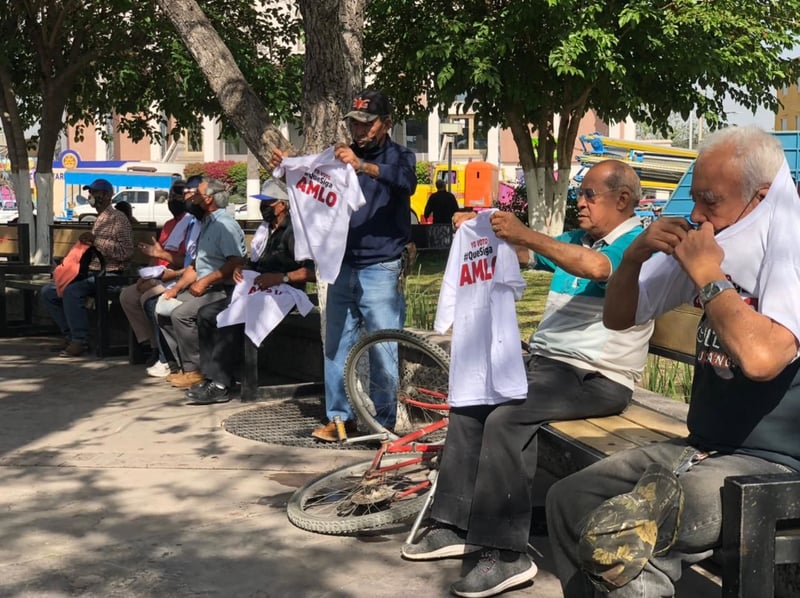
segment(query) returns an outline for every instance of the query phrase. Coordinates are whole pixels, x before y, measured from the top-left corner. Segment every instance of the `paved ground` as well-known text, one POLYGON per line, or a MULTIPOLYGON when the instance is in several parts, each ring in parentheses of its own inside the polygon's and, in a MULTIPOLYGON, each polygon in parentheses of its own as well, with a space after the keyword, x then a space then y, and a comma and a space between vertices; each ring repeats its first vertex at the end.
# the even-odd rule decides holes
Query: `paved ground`
MULTIPOLYGON (((197 597, 435 597, 448 595, 447 587, 460 576, 464 564, 456 560, 414 564, 398 558, 406 529, 357 537, 331 537, 304 532, 292 526, 285 517, 285 505, 292 492, 308 478, 346 463, 368 459, 371 452, 282 447, 246 440, 225 432, 220 423, 228 416, 248 407, 238 401, 211 407, 183 405, 182 393, 155 379, 145 377, 143 366, 130 366, 122 359, 59 359, 46 349, 53 339, 0 339, 0 597, 197 597)), ((562 595, 553 575, 545 536, 534 536, 540 572, 533 585, 507 595, 556 598, 562 595)), ((679 596, 714 596, 705 590, 691 590, 679 596)))

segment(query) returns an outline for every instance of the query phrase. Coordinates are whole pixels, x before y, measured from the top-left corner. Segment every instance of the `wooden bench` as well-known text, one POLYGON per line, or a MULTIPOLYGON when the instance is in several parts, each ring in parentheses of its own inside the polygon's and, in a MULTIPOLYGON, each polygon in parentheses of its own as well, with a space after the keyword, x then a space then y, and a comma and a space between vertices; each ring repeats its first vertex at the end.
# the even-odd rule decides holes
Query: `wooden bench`
MULTIPOLYGON (((44 286, 52 282, 52 266, 22 265, 3 266, 0 270, 0 336, 19 335, 51 334, 60 332, 46 316, 43 321, 37 321, 35 311, 38 295, 44 286), (21 320, 9 321, 6 308, 8 289, 17 289, 22 296, 23 316, 21 320)), ((137 268, 148 263, 149 258, 138 249, 138 242, 149 242, 152 236, 158 236, 158 228, 153 224, 135 226, 133 233, 135 249, 129 272, 121 277, 98 277, 94 302, 96 317, 95 333, 96 355, 100 357, 129 353, 129 328, 127 319, 119 306, 119 292, 124 284, 135 279, 137 268), (125 341, 112 345, 112 325, 120 324, 125 341), (105 309, 96 309, 103 305, 105 309)), ((65 222, 50 225, 51 256, 54 264, 60 263, 83 232, 91 231, 91 223, 65 222)))
POLYGON ((28 224, 2 224, 0 227, 0 267, 10 264, 15 264, 26 265, 30 263, 30 233, 28 224))
MULTIPOLYGON (((725 598, 761 598, 775 595, 777 565, 800 564, 800 474, 760 476, 737 476, 726 479, 723 490, 722 546, 712 561, 703 563, 701 567, 715 574, 721 572, 722 593, 725 598)), ((541 467, 557 477, 565 476, 619 451, 688 435, 685 420, 688 405, 637 388, 631 405, 618 416, 552 423, 543 427, 539 439, 539 462, 541 467)), ((701 311, 689 306, 682 306, 658 318, 650 346, 650 352, 686 363, 694 363, 696 328, 701 311)), ((789 595, 798 595, 798 580, 795 569, 779 572, 777 584, 789 595)))

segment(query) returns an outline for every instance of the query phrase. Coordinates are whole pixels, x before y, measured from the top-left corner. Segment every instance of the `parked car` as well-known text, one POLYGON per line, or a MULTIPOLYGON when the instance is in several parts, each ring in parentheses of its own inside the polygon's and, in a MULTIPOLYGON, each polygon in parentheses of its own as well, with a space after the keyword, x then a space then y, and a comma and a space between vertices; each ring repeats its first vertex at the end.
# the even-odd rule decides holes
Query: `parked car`
MULTIPOLYGON (((112 205, 120 201, 126 201, 131 205, 134 218, 140 222, 154 222, 160 227, 173 216, 168 210, 168 199, 169 193, 167 189, 140 188, 138 189, 126 189, 117 193, 112 199, 112 205)), ((80 200, 73 210, 73 218, 83 222, 90 222, 96 220, 97 216, 96 210, 86 202, 81 204, 80 200)))
POLYGON ((18 213, 16 201, 12 199, 3 199, 0 203, 0 224, 6 224, 18 218, 18 213))

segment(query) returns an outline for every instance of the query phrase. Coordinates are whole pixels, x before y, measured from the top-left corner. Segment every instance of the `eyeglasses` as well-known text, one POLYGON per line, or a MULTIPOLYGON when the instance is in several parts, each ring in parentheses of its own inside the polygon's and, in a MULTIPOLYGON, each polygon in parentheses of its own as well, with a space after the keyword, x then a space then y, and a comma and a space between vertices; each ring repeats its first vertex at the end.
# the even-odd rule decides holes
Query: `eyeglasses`
POLYGON ((577 198, 584 196, 589 203, 594 203, 597 197, 604 194, 617 191, 616 189, 610 189, 605 191, 597 192, 590 188, 579 188, 577 192, 577 198))

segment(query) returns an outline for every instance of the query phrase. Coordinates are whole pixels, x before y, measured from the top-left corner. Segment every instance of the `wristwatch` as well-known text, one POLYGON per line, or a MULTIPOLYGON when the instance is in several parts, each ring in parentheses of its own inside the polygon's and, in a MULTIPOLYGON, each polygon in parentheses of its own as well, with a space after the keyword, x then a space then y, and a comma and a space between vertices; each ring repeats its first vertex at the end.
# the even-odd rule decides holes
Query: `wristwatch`
POLYGON ((289 284, 290 282, 290 280, 287 274, 284 274, 282 281, 285 284, 289 284))
POLYGON ((701 288, 698 296, 701 306, 705 306, 710 301, 721 293, 722 291, 730 289, 735 289, 734 285, 728 280, 724 279, 710 282, 701 288))

